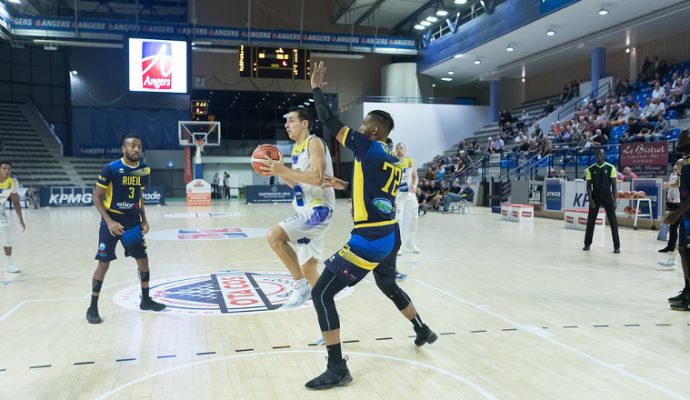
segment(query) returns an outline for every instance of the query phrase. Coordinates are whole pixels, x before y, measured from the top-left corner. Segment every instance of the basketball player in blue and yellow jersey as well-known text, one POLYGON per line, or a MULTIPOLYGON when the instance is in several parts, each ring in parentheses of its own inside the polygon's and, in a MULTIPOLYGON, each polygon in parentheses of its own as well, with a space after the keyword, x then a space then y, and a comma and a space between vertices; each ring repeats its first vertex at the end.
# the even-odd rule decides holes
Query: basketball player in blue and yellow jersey
MULTIPOLYGON (((336 134, 335 139, 353 152, 355 157, 354 164, 353 181, 351 186, 353 209, 354 228, 347 244, 325 262, 325 268, 312 291, 312 298, 328 353, 327 369, 324 373, 306 383, 308 389, 326 389, 347 384, 353 380, 342 356, 340 337, 340 322, 333 297, 346 287, 355 285, 372 271, 378 288, 387 296, 413 325, 416 334, 415 345, 420 346, 426 343, 433 343, 438 337, 422 321, 409 297, 397 284, 395 278, 395 267, 397 252, 401 245, 400 232, 395 217, 395 199, 401 181, 402 171, 395 153, 384 143, 394 126, 394 121, 386 111, 376 110, 368 113, 358 131, 345 126, 325 102, 321 89, 326 69, 321 61, 312 73, 311 82, 318 117, 326 130, 336 134)), ((335 185, 335 189, 343 189, 335 185)))
POLYGON ((137 135, 128 134, 123 137, 122 144, 123 157, 104 166, 98 177, 94 191, 93 202, 102 218, 100 224, 98 249, 95 257, 98 264, 93 276, 91 304, 87 311, 86 316, 88 322, 94 324, 102 323, 98 310, 98 301, 103 281, 112 260, 116 259, 115 248, 118 241, 122 243, 126 255, 134 258, 137 264, 141 283, 142 297, 140 304, 140 310, 162 311, 166 306, 152 300, 149 294, 149 285, 150 275, 144 236, 149 230, 143 203, 143 191, 150 174, 150 168, 141 161, 142 141, 137 135))

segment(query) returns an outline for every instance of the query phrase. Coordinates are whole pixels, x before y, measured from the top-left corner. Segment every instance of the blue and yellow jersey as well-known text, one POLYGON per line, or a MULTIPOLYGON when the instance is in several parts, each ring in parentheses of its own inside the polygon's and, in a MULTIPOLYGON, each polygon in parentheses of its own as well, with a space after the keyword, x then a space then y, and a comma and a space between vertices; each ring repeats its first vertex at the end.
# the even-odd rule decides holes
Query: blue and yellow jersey
POLYGON ((402 178, 402 168, 398 165, 399 161, 392 150, 385 143, 371 140, 365 135, 349 128, 345 127, 346 131, 342 140, 342 144, 353 151, 355 156, 352 189, 352 199, 355 228, 390 225, 395 224, 395 213, 394 202, 402 178))
POLYGON ((150 168, 143 163, 139 162, 136 166, 132 167, 124 163, 123 159, 119 159, 108 164, 103 167, 97 180, 96 185, 106 190, 104 205, 108 211, 118 214, 139 214, 138 208, 142 205, 142 196, 143 188, 147 185, 150 172, 150 168))

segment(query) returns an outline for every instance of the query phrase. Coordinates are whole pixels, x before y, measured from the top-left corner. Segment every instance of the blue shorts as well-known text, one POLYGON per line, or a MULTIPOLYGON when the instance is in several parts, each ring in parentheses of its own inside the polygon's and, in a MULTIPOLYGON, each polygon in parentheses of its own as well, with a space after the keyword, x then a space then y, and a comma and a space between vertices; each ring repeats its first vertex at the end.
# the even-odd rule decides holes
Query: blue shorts
POLYGON ((342 249, 325 261, 325 266, 341 281, 349 286, 353 286, 363 279, 371 270, 375 273, 377 283, 388 284, 395 282, 396 262, 397 253, 401 246, 400 231, 397 223, 389 225, 377 227, 356 228, 352 230, 350 240, 342 249))
POLYGON ((99 232, 99 241, 97 253, 94 259, 104 262, 108 262, 117 258, 115 254, 115 248, 118 241, 122 242, 126 256, 130 256, 136 259, 142 259, 147 258, 146 245, 141 230, 141 222, 139 214, 120 214, 110 213, 111 218, 122 225, 125 231, 123 235, 115 236, 111 234, 105 221, 101 220, 99 232))

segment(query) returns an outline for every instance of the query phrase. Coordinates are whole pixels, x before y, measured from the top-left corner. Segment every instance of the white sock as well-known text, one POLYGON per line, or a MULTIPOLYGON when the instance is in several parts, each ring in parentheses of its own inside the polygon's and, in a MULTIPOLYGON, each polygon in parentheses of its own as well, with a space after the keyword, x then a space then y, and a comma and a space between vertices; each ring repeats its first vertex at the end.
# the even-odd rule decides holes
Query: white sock
POLYGON ((409 223, 409 229, 408 244, 413 247, 416 246, 416 235, 418 224, 418 218, 411 218, 410 222, 409 223))
POLYGON ((5 255, 5 265, 12 265, 12 259, 10 255, 5 255))

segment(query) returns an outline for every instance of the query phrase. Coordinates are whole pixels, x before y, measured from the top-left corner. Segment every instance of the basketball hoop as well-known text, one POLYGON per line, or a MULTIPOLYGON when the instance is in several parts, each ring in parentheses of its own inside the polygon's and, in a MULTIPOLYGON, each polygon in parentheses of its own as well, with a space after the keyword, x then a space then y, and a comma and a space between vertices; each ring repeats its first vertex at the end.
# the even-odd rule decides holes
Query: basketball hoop
POLYGON ((201 163, 201 154, 203 151, 204 147, 206 144, 206 138, 204 137, 199 139, 194 138, 194 143, 196 147, 195 158, 195 162, 197 163, 201 163))

